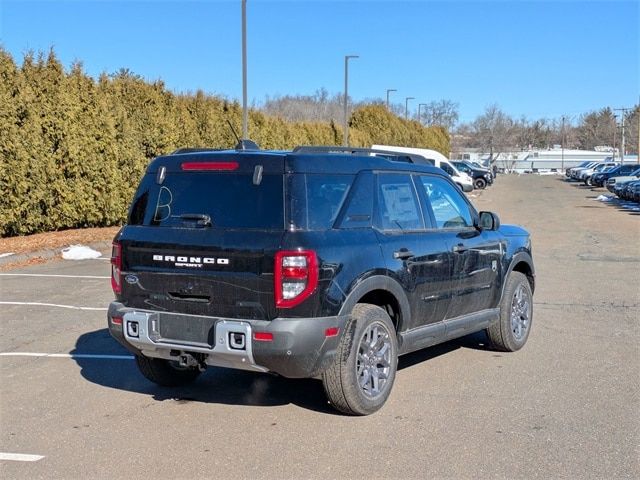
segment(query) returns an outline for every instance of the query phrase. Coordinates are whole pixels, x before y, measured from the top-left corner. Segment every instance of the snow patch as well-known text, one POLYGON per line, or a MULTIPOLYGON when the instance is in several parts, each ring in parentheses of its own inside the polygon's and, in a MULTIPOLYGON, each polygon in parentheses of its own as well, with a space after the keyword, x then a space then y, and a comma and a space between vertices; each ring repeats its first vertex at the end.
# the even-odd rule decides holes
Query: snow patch
POLYGON ((93 259, 101 257, 102 253, 95 250, 89 247, 81 245, 72 245, 62 250, 62 255, 63 259, 70 260, 78 260, 93 259))
POLYGON ((601 195, 600 195, 595 199, 598 201, 605 202, 609 202, 613 200, 614 198, 613 196, 601 195))
POLYGON ((9 252, 7 253, 0 253, 0 258, 2 258, 14 255, 16 254, 13 252, 9 252))

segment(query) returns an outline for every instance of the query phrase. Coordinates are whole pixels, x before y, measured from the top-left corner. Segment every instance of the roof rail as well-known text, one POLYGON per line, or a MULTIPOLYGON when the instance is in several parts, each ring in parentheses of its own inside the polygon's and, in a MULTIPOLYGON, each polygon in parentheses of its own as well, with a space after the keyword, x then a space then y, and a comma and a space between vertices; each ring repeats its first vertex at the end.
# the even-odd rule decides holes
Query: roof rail
POLYGON ((434 165, 433 161, 421 155, 410 153, 392 151, 381 149, 377 149, 358 147, 332 146, 298 146, 293 149, 292 153, 306 154, 321 153, 342 153, 366 156, 383 156, 392 161, 396 161, 410 163, 434 165))

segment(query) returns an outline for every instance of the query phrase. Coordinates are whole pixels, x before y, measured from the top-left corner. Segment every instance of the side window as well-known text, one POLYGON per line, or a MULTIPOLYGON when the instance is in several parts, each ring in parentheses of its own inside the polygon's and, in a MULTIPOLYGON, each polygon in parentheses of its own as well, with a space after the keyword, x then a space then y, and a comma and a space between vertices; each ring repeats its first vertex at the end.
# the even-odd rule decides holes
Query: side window
POLYGON ((373 203, 373 174, 369 172, 363 172, 357 178, 347 199, 348 204, 342 217, 340 220, 338 228, 348 229, 351 228, 364 228, 371 227, 372 223, 373 203))
POLYGON ((404 174, 381 174, 377 176, 377 187, 378 223, 380 228, 384 230, 419 230, 424 229, 424 225, 412 179, 410 175, 404 174))
POLYGON ((457 189, 446 180, 437 176, 419 176, 424 187, 426 196, 433 212, 437 228, 465 228, 473 226, 472 214, 467 203, 457 189))
POLYGON ((353 181, 354 175, 295 174, 289 174, 287 182, 288 202, 288 215, 290 227, 303 230, 326 230, 332 228, 353 181))
POLYGON ((441 162, 440 167, 443 170, 449 175, 452 176, 454 175, 454 172, 452 168, 447 163, 441 162))

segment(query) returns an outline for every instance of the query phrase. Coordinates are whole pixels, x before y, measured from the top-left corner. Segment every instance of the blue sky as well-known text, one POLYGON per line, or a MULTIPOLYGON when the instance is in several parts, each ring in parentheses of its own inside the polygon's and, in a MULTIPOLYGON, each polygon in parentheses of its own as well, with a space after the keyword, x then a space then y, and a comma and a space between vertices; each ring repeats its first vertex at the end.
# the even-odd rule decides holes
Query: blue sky
MULTIPOLYGON (((384 98, 387 87, 399 89, 391 98, 403 103, 406 96, 417 97, 410 105, 446 98, 460 103, 461 121, 473 120, 488 104, 498 103, 508 114, 532 118, 574 115, 606 106, 618 107, 636 105, 640 93, 639 50, 640 1, 509 1, 360 1, 248 1, 249 100, 260 103, 266 95, 309 94, 322 87, 333 93, 342 92, 344 54, 356 54, 361 57, 350 63, 350 93, 355 99, 384 98)), ((0 42, 18 61, 27 50, 48 50, 52 45, 65 66, 81 59, 87 72, 95 76, 124 67, 151 80, 161 78, 173 91, 204 91, 237 99, 241 97, 240 1, 47 1, 43 2, 0 0, 0 42)))

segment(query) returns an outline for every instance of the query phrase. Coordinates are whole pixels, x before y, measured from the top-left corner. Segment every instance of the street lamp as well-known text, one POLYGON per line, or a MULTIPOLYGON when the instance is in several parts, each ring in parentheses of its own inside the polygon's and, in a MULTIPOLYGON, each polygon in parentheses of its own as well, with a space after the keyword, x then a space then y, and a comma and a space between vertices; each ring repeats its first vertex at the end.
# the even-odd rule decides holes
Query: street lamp
POLYGON ((408 119, 408 104, 409 100, 412 100, 416 98, 414 97, 406 97, 405 100, 405 119, 408 119))
POLYGON ((427 104, 425 103, 419 103, 418 108, 418 120, 422 125, 421 118, 421 107, 423 106, 427 106, 427 104))
POLYGON ((248 120, 247 97, 247 60, 246 37, 246 0, 242 0, 242 61, 243 103, 242 132, 242 139, 248 139, 248 120))
POLYGON ((348 146, 348 84, 348 63, 349 59, 356 58, 360 57, 356 55, 345 55, 344 78, 344 84, 345 82, 344 91, 344 135, 343 144, 345 147, 348 146))
POLYGON ((395 89, 387 89, 386 92, 386 106, 388 110, 389 108, 389 96, 390 92, 397 92, 397 90, 395 89))

